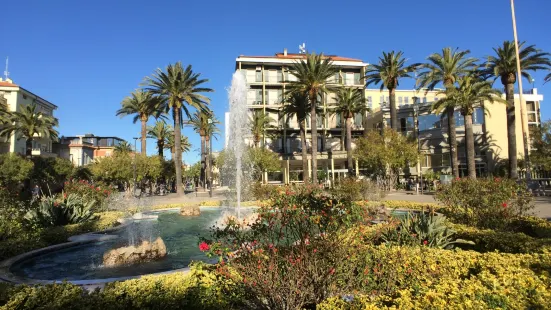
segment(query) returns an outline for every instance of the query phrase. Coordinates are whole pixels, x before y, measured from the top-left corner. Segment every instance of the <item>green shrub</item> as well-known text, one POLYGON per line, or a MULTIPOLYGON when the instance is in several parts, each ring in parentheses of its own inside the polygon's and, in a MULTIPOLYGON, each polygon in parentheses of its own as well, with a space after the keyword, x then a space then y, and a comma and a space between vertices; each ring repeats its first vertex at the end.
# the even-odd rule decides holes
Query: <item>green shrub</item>
POLYGON ((547 220, 538 217, 530 216, 526 216, 514 220, 510 225, 511 228, 518 232, 521 232, 533 237, 540 238, 551 238, 551 221, 547 220))
POLYGON ((96 202, 93 200, 83 201, 83 199, 75 194, 71 194, 61 201, 54 197, 45 197, 40 201, 37 209, 30 210, 25 214, 24 218, 32 224, 40 227, 61 226, 71 224, 76 224, 89 221, 94 218, 93 209, 96 202))
POLYGON ((280 186, 270 185, 264 185, 259 182, 255 182, 257 183, 252 184, 250 190, 252 195, 254 199, 259 200, 264 200, 269 199, 274 196, 278 194, 280 186))
POLYGON ((24 182, 29 180, 34 166, 33 162, 17 154, 10 153, 8 154, 0 154, 0 187, 7 191, 11 193, 16 193, 20 192, 23 187, 24 182))
POLYGON ((369 180, 365 179, 360 180, 355 178, 345 178, 338 181, 332 189, 332 193, 344 199, 355 201, 365 200, 372 201, 379 201, 385 196, 385 192, 381 189, 373 182, 369 180))
POLYGON ((447 210, 446 214, 453 222, 466 224, 473 227, 496 229, 506 229, 511 226, 513 221, 527 214, 532 207, 532 197, 525 184, 519 184, 512 180, 506 179, 502 180, 497 178, 495 179, 459 179, 452 182, 452 184, 442 186, 438 191, 436 195, 436 199, 446 206, 447 210))
POLYGON ((454 244, 458 242, 454 237, 455 231, 449 227, 449 224, 444 216, 436 216, 423 213, 415 215, 408 213, 405 218, 400 219, 398 225, 389 225, 382 233, 381 238, 385 243, 395 245, 418 245, 446 249, 453 248, 454 244))
POLYGON ((91 202, 91 201, 95 202, 95 211, 105 211, 108 200, 113 191, 107 186, 103 184, 93 184, 88 181, 82 180, 71 180, 64 183, 64 195, 67 196, 71 194, 75 194, 82 198, 85 203, 91 202))

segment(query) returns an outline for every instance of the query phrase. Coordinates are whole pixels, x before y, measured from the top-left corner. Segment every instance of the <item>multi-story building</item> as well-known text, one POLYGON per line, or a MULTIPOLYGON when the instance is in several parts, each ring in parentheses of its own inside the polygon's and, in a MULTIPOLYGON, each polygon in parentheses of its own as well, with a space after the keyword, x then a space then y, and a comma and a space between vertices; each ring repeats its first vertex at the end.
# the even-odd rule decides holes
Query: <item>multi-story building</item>
MULTIPOLYGON (((7 107, 7 110, 12 112, 19 111, 25 106, 32 104, 36 104, 40 112, 46 115, 53 116, 54 110, 56 110, 57 106, 43 98, 16 84, 10 79, 4 79, 0 78, 0 103, 7 107)), ((24 155, 26 148, 24 139, 18 139, 17 133, 9 138, 4 137, 0 138, 0 153, 18 153, 24 155)), ((32 155, 48 157, 56 156, 56 154, 52 152, 52 142, 50 139, 41 137, 34 137, 32 145, 32 155)))
POLYGON ((56 154, 62 158, 68 159, 76 166, 83 166, 89 164, 95 159, 111 156, 113 154, 115 147, 126 141, 117 137, 103 137, 95 136, 92 134, 86 134, 84 135, 80 135, 69 137, 61 137, 59 142, 53 144, 53 149, 56 154))
MULTIPOLYGON (((249 87, 247 95, 247 105, 251 110, 261 110, 268 114, 274 121, 274 128, 266 136, 272 138, 265 138, 264 144, 277 153, 282 161, 281 173, 272 175, 270 179, 288 183, 294 179, 298 179, 298 174, 302 173, 302 160, 299 128, 296 117, 291 118, 281 113, 282 99, 286 89, 286 81, 292 81, 296 78, 289 72, 289 67, 296 62, 305 58, 305 54, 291 54, 285 49, 283 53, 278 53, 273 56, 239 56, 236 60, 236 70, 240 70, 246 78, 249 87), (292 177, 290 172, 294 172, 292 177)), ((324 113, 318 115, 318 168, 325 171, 331 176, 346 172, 346 153, 343 147, 344 143, 343 139, 344 135, 342 121, 339 116, 330 114, 331 107, 335 105, 335 94, 328 94, 321 97, 320 106, 324 113)), ((365 73, 366 64, 362 60, 331 55, 327 55, 340 70, 329 82, 362 89, 364 84, 361 78, 365 73)), ((363 129, 362 120, 362 115, 357 115, 354 122, 353 135, 360 135, 363 129)), ((307 120, 307 143, 310 148, 309 121, 307 120)), ((227 128, 229 121, 227 118, 226 124, 227 128)))
MULTIPOLYGON (((400 131, 416 138, 422 155, 419 167, 413 167, 404 173, 417 176, 419 168, 422 172, 430 170, 445 172, 451 172, 449 148, 447 129, 447 117, 434 114, 430 107, 442 95, 440 90, 429 91, 421 90, 396 90, 396 102, 400 131)), ((477 174, 484 175, 497 172, 505 163, 508 156, 508 149, 506 118, 506 104, 495 102, 491 104, 486 102, 483 105, 486 110, 485 114, 483 107, 477 107, 473 116, 473 130, 475 137, 475 155, 477 174)), ((388 90, 366 89, 367 100, 373 109, 367 118, 366 123, 367 128, 379 128, 390 125, 390 111, 388 105, 388 90)), ((537 89, 532 89, 524 92, 522 100, 526 102, 528 126, 537 126, 541 123, 540 106, 543 96, 537 93, 537 89)), ((460 164, 460 175, 467 175, 465 140, 464 117, 456 111, 455 116, 458 145, 458 157, 460 164)), ((520 112, 519 96, 515 93, 516 113, 516 134, 518 158, 524 158, 523 141, 520 112)))

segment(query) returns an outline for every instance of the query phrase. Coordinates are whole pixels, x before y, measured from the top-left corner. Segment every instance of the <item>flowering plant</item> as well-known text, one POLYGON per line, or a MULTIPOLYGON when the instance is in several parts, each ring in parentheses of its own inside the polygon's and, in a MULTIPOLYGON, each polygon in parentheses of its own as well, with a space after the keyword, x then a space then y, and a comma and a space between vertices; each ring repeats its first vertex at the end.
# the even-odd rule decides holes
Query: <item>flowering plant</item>
POLYGON ((63 195, 65 199, 69 194, 75 194, 81 197, 86 202, 95 201, 96 208, 100 209, 104 208, 108 198, 112 193, 112 191, 109 187, 98 184, 92 184, 91 182, 84 180, 70 180, 64 183, 64 191, 63 195))

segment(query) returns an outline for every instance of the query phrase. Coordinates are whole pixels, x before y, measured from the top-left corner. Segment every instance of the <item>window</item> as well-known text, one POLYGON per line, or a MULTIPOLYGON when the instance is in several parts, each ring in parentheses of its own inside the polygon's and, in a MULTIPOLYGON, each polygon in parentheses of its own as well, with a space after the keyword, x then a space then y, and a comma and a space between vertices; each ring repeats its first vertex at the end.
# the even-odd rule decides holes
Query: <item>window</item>
POLYGON ((427 97, 423 97, 423 103, 427 103, 427 97))
POLYGON ((531 112, 536 111, 535 106, 535 102, 531 101, 527 101, 526 104, 526 108, 528 112, 531 112))
POLYGON ((404 102, 407 106, 409 103, 409 97, 405 96, 407 97, 404 97, 404 102))
POLYGON ((335 114, 336 118, 335 116, 336 122, 336 127, 338 128, 342 128, 342 117, 340 113, 335 114))
POLYGON ((354 84, 358 85, 361 84, 360 77, 360 73, 356 72, 358 73, 354 73, 354 84))
POLYGON ((367 98, 367 104, 368 108, 370 108, 371 110, 372 106, 372 98, 373 97, 369 96, 367 98))
POLYGON ((473 124, 477 124, 481 125, 484 124, 484 110, 481 108, 475 108, 475 110, 473 114, 473 124))
POLYGON ((354 125, 356 128, 360 128, 364 127, 362 125, 362 120, 363 118, 361 113, 356 113, 354 119, 354 125))
POLYGON ((419 130, 422 131, 426 130, 442 128, 442 119, 438 116, 434 114, 427 114, 425 115, 419 115, 418 119, 419 123, 419 130))
POLYGON ((336 83, 341 83, 340 75, 341 74, 337 72, 336 74, 335 72, 334 81, 336 83))
POLYGON ((398 104, 401 106, 403 103, 403 98, 404 97, 400 96, 398 98, 398 104))
POLYGON ((282 102, 283 98, 283 90, 281 89, 277 89, 277 98, 275 104, 280 104, 282 102))
POLYGON ((262 73, 261 71, 257 69, 256 72, 255 81, 258 82, 262 82, 262 73))
POLYGON ((269 90, 265 90, 265 104, 269 104, 270 100, 269 102, 269 96, 270 98, 269 94, 269 90))
POLYGON ((260 89, 255 91, 256 95, 255 102, 253 103, 259 105, 262 104, 262 90, 260 89))
POLYGON ((385 102, 389 103, 387 102, 389 102, 389 98, 387 95, 385 98, 385 102))
POLYGON ((380 96, 380 104, 383 104, 384 102, 384 96, 380 96))
POLYGON ((283 80, 283 72, 280 70, 278 70, 277 73, 277 82, 282 82, 283 80))

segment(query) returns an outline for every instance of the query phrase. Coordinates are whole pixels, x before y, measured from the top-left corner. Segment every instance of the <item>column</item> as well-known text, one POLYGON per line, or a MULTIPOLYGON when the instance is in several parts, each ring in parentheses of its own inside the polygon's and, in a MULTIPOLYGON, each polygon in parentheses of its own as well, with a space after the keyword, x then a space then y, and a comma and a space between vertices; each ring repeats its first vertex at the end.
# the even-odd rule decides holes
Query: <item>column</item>
POLYGON ((333 185, 335 180, 334 173, 334 160, 335 159, 331 158, 331 173, 332 183, 333 185))
POLYGON ((359 175, 359 163, 358 159, 355 159, 355 172, 357 178, 359 175))
POLYGON ((290 162, 288 158, 286 161, 286 165, 285 169, 286 173, 286 184, 290 184, 290 162))
POLYGON ((265 171, 263 173, 264 175, 264 179, 266 185, 268 182, 268 173, 269 172, 265 171))
MULTIPOLYGON (((309 173, 307 174, 309 179, 310 179, 312 174, 311 173, 312 169, 311 165, 311 161, 309 159, 308 162, 308 171, 302 173, 309 173)), ((314 180, 310 180, 312 184, 314 181, 314 180)))

